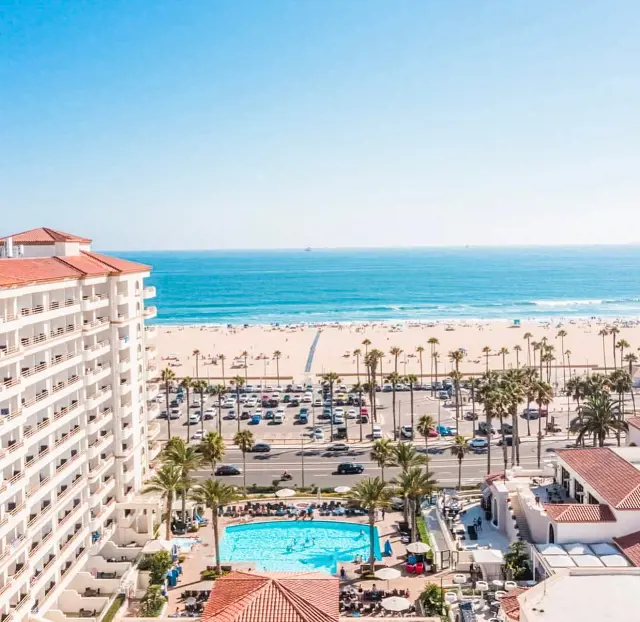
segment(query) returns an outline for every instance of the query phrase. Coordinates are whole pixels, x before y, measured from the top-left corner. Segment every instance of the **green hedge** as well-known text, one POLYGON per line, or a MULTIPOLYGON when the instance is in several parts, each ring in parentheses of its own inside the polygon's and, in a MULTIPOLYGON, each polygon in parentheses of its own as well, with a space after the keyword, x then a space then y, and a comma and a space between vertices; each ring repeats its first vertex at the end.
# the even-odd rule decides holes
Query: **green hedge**
POLYGON ((423 543, 427 544, 431 544, 428 529, 424 520, 424 516, 420 516, 417 521, 417 526, 420 539, 423 543))
POLYGON ((103 618, 103 622, 112 622, 125 600, 125 594, 118 594, 113 602, 107 611, 103 618))

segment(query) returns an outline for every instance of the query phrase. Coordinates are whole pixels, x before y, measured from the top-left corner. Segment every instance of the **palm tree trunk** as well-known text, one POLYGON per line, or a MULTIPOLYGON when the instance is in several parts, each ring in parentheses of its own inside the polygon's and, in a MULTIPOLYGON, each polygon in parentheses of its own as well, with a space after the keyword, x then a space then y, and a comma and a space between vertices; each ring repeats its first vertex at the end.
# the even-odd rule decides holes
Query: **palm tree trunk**
POLYGON ((169 381, 165 382, 166 404, 167 423, 168 433, 168 440, 172 439, 171 438, 171 421, 169 403, 170 405, 169 396, 169 381))
POLYGON ((519 369, 519 352, 520 351, 516 350, 516 368, 519 369))
POLYGON ((221 360, 222 370, 222 380, 223 386, 227 387, 226 386, 225 374, 224 359, 221 360))
POLYGON ((530 417, 529 412, 531 404, 531 402, 528 398, 527 403, 527 420, 526 418, 527 424, 527 436, 531 436, 530 423, 530 417))
POLYGON ((500 424, 501 428, 502 446, 503 460, 505 472, 508 467, 508 455, 507 451, 506 438, 504 426, 504 421, 502 412, 500 412, 499 417, 500 424))
POLYGON ((217 422, 218 432, 221 437, 222 435, 222 423, 221 425, 222 417, 222 408, 221 410, 222 402, 222 396, 220 393, 218 396, 218 408, 217 417, 218 421, 217 422))
POLYGON ((417 541, 417 536, 416 513, 416 501, 412 496, 409 500, 410 505, 411 517, 410 526, 411 524, 411 541, 413 542, 417 541))
POLYGON ((616 352, 615 342, 616 334, 614 334, 612 335, 613 339, 613 354, 614 370, 617 369, 617 365, 616 352))
POLYGON ((359 398, 359 432, 360 442, 364 441, 363 440, 363 432, 362 411, 362 390, 359 390, 358 394, 359 398))
POLYGON ((357 375, 357 380, 358 384, 360 383, 360 379, 359 362, 359 356, 356 356, 357 375))
POLYGON ((277 357, 276 360, 277 379, 277 384, 279 387, 280 383, 279 364, 279 357, 277 357))
POLYGON ((423 379, 423 356, 422 350, 419 354, 420 375, 420 384, 422 385, 424 384, 423 379))
POLYGON ((410 388, 410 398, 411 420, 411 426, 412 432, 414 429, 414 400, 413 387, 413 383, 411 383, 410 388))
POLYGON ((221 575, 220 548, 219 550, 219 535, 218 512, 218 508, 212 508, 212 519, 214 539, 214 543, 216 564, 216 569, 219 576, 221 575))
POLYGON ((247 362, 247 358, 245 355, 244 359, 245 377, 245 383, 249 382, 248 381, 248 371, 247 362))
POLYGON ((461 477, 462 461, 462 457, 461 455, 458 459, 458 490, 461 490, 461 477))
POLYGON ((243 459, 243 483, 244 495, 246 498, 246 489, 247 491, 246 482, 246 453, 243 449, 242 453, 243 459))
POLYGON ((334 438, 334 432, 333 428, 334 422, 333 393, 333 381, 330 381, 330 410, 331 414, 330 427, 330 442, 332 442, 334 438))
POLYGON ((374 545, 375 513, 375 509, 369 509, 369 517, 370 539, 370 568, 372 574, 375 570, 375 552, 374 545))
POLYGON ((541 462, 541 450, 542 432, 542 428, 541 424, 542 420, 542 403, 538 402, 539 417, 538 418, 538 427, 537 450, 537 467, 540 468, 541 462))
MULTIPOLYGON (((487 474, 490 474, 491 470, 491 435, 490 432, 488 436, 487 457, 487 474)), ((491 431, 491 417, 487 412, 486 419, 489 431, 491 431)))
POLYGON ((429 468, 428 463, 428 430, 427 433, 424 437, 425 443, 425 449, 427 461, 426 459, 425 463, 425 474, 429 473, 428 468, 429 468))
POLYGON ((191 435, 190 434, 190 424, 189 420, 190 406, 190 387, 188 386, 186 387, 187 409, 187 436, 186 443, 189 444, 191 435))
POLYGON ((236 385, 236 405, 237 413, 236 411, 237 419, 237 431, 239 434, 240 430, 240 420, 241 422, 240 415, 240 389, 239 385, 236 385))
POLYGON ((609 373, 608 372, 607 367, 606 356, 606 352, 605 335, 602 336, 603 346, 603 356, 604 362, 605 374, 609 373))
POLYGON ((187 491, 188 490, 184 489, 181 492, 181 510, 182 520, 186 525, 186 507, 187 495, 187 491))
POLYGON ((394 441, 397 437, 396 422, 396 392, 395 381, 392 385, 392 389, 393 393, 392 398, 392 406, 393 426, 393 435, 394 441))
POLYGON ((169 541, 171 540, 171 519, 173 500, 173 492, 171 492, 167 499, 167 504, 166 509, 167 513, 166 520, 166 540, 169 541))
POLYGON ((204 385, 201 385, 200 390, 200 415, 201 431, 204 437, 204 403, 204 385))
POLYGON ((403 497, 404 502, 403 505, 403 514, 404 522, 408 524, 409 524, 409 510, 410 512, 409 504, 410 504, 408 495, 404 494, 403 497))
POLYGON ((381 466, 380 464, 381 472, 381 478, 383 483, 385 482, 384 471, 384 464, 382 464, 381 466))

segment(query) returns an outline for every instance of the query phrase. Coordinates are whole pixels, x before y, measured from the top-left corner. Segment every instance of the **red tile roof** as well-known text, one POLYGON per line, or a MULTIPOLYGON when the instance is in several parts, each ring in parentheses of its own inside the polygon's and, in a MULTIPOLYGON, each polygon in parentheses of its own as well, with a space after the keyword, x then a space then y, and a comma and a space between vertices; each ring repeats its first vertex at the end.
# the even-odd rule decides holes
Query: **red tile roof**
POLYGON ((637 429, 640 429, 640 417, 631 417, 626 419, 628 425, 637 429))
POLYGON ((610 522, 615 522, 616 519, 611 509, 608 505, 584 504, 575 503, 577 504, 544 504, 545 510, 551 519, 556 522, 573 523, 587 523, 610 522))
POLYGON ((640 510, 640 471, 609 448, 591 448, 589 449, 557 449, 556 454, 600 496, 601 500, 618 510, 640 510))
POLYGON ((339 583, 338 579, 322 573, 252 573, 235 571, 216 580, 202 617, 202 622, 337 622, 339 618, 339 583))
POLYGON ((0 287, 11 287, 71 279, 78 279, 89 277, 124 274, 151 271, 150 266, 129 261, 90 253, 82 253, 82 255, 67 257, 33 258, 0 258, 0 287), (103 260, 109 260, 108 264, 103 260))
POLYGON ((640 567, 640 531, 639 531, 617 538, 614 537, 613 540, 618 547, 634 566, 640 567))
POLYGON ((35 245, 50 245, 56 242, 75 242, 83 244, 90 244, 92 240, 45 227, 41 227, 16 234, 0 238, 0 245, 4 245, 5 241, 8 237, 12 238, 14 244, 35 245))
POLYGON ((523 592, 527 591, 528 588, 518 587, 504 595, 500 601, 503 612, 508 619, 517 622, 520 618, 520 604, 518 598, 523 592))
POLYGON ((495 481, 505 480, 505 472, 503 471, 499 471, 501 472, 497 472, 491 473, 486 476, 484 481, 488 484, 489 484, 495 481))

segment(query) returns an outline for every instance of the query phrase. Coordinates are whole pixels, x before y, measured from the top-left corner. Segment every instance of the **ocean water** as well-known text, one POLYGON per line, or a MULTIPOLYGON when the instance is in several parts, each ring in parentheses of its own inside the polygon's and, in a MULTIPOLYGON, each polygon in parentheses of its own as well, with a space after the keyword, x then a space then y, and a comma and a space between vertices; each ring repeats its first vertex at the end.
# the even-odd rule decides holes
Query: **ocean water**
POLYGON ((153 265, 149 284, 157 286, 158 323, 185 323, 250 324, 320 322, 492 319, 539 319, 551 317, 631 317, 640 315, 640 246, 585 247, 365 249, 360 250, 205 251, 117 252, 121 256, 153 265))

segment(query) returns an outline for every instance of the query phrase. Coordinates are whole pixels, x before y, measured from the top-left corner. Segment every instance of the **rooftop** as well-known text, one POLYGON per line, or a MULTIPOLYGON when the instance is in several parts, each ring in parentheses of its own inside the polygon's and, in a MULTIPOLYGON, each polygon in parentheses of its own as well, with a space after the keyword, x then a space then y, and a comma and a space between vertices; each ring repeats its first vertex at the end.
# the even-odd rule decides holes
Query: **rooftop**
POLYGON ((618 510, 640 510, 640 471, 627 461, 609 448, 590 448, 588 449, 557 449, 557 456, 563 461, 576 473, 609 505, 618 510))
POLYGON ((92 240, 64 232, 45 227, 41 227, 8 236, 0 238, 0 246, 4 245, 8 237, 12 238, 14 244, 31 245, 50 245, 59 242, 73 242, 83 244, 90 244, 92 240))
POLYGON ((573 523, 587 523, 610 522, 615 522, 616 518, 609 506, 604 504, 590 504, 570 503, 568 504, 544 504, 544 508, 550 518, 556 522, 573 523))
POLYGON ((640 531, 639 531, 617 538, 613 538, 614 542, 635 567, 640 567, 640 531))
POLYGON ((339 618, 339 580, 324 573, 250 573, 235 571, 216 580, 202 617, 202 622, 337 622, 339 618))

